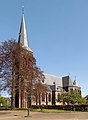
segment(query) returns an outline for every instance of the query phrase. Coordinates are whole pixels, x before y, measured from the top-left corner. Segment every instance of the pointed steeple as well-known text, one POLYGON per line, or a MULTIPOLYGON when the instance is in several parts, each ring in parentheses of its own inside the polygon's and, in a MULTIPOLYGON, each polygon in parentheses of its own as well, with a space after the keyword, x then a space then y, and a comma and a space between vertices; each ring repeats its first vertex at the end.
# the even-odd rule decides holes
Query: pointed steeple
POLYGON ((18 41, 18 45, 19 44, 26 49, 32 52, 32 51, 33 50, 29 49, 28 44, 28 39, 27 35, 25 22, 24 15, 24 9, 22 9, 22 15, 23 13, 22 17, 20 29, 18 41))

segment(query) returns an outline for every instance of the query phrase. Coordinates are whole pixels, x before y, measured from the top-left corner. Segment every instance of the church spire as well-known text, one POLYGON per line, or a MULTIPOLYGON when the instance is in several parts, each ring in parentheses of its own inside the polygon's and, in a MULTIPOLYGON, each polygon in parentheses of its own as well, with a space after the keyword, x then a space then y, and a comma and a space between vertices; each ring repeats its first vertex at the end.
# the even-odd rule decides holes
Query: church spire
POLYGON ((28 39, 27 35, 25 22, 24 15, 24 7, 22 7, 22 17, 20 29, 18 41, 18 45, 19 44, 24 48, 30 51, 32 51, 32 50, 28 48, 28 39))

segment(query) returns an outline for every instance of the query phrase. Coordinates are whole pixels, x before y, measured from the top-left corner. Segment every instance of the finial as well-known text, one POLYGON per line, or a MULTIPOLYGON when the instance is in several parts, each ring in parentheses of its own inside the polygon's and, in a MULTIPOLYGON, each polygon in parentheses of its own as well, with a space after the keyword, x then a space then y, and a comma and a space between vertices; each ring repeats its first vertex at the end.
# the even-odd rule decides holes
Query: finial
POLYGON ((24 6, 22 6, 22 14, 24 14, 24 6))

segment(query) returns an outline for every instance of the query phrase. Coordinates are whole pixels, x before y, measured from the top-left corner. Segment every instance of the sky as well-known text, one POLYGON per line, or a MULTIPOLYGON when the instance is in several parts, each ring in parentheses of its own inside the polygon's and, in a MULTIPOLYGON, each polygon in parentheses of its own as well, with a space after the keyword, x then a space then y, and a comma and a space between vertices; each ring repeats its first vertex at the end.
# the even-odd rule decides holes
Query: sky
POLYGON ((75 79, 82 90, 82 95, 85 96, 88 94, 88 87, 87 83, 88 79, 88 0, 0 0, 0 43, 5 41, 6 40, 10 39, 14 39, 18 40, 20 26, 22 15, 22 6, 24 6, 24 13, 26 24, 28 36, 29 43, 29 47, 31 48, 33 52, 37 62, 37 66, 46 73, 52 74, 60 77, 64 76, 69 75, 74 79, 75 79))

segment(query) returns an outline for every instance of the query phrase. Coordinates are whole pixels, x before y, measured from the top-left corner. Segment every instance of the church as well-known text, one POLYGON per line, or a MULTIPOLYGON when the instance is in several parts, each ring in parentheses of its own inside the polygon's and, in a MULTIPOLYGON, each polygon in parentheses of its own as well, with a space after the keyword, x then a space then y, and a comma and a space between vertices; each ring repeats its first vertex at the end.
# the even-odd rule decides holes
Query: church
MULTIPOLYGON (((44 81, 41 82, 46 85, 49 89, 50 90, 46 92, 48 93, 43 94, 43 97, 41 92, 40 104, 42 105, 42 104, 47 105, 59 105, 63 104, 62 102, 58 102, 58 99, 61 94, 61 93, 66 92, 76 91, 77 92, 81 95, 81 89, 76 82, 76 80, 72 79, 69 75, 67 76, 60 77, 44 73, 45 78, 44 81)), ((28 40, 26 28, 24 14, 23 12, 22 17, 20 29, 18 41, 19 42, 17 43, 22 45, 22 47, 31 52, 32 55, 33 53, 33 51, 29 48, 28 44, 28 40)), ((20 100, 20 94, 17 99, 16 95, 14 98, 14 107, 23 108, 27 108, 27 102, 28 104, 27 97, 23 98, 25 100, 20 100), (16 101, 19 101, 17 105, 16 102, 16 101)), ((36 102, 35 98, 33 96, 33 100, 31 96, 31 105, 36 105, 36 102)), ((39 104, 40 103, 37 103, 38 106, 39 104)))

